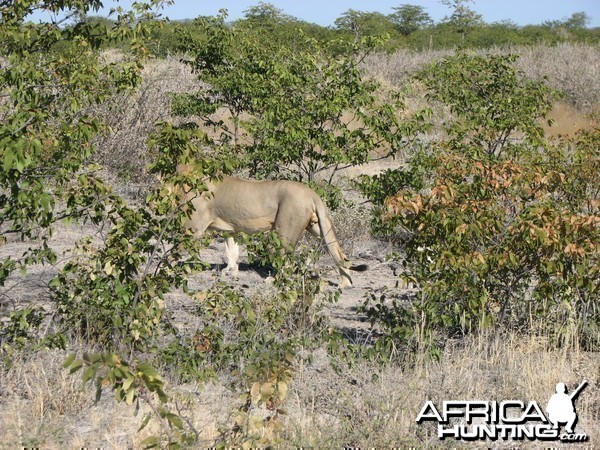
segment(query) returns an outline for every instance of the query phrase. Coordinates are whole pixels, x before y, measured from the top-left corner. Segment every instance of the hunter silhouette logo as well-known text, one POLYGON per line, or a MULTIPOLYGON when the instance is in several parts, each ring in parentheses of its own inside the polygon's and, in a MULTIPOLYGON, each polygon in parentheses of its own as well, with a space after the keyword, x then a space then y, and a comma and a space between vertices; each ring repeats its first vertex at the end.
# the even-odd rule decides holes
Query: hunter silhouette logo
POLYGON ((458 400, 444 401, 440 409, 431 401, 426 401, 416 419, 417 425, 430 420, 437 423, 438 438, 442 439, 451 438, 468 441, 489 439, 495 441, 499 439, 506 440, 538 440, 570 442, 580 442, 587 441, 588 437, 585 433, 575 433, 574 429, 577 422, 577 413, 573 403, 587 384, 585 380, 570 393, 568 393, 566 384, 561 382, 556 385, 556 393, 552 395, 547 405, 545 414, 536 401, 524 402, 520 400, 490 401, 470 401, 458 400), (565 425, 562 433, 561 425, 565 425))
POLYGON ((567 394, 567 389, 565 384, 561 382, 556 385, 556 392, 550 399, 547 406, 548 418, 552 422, 554 430, 559 428, 559 423, 566 423, 566 433, 570 434, 574 434, 574 427, 577 421, 577 414, 573 403, 575 399, 587 384, 585 379, 571 394, 567 394))

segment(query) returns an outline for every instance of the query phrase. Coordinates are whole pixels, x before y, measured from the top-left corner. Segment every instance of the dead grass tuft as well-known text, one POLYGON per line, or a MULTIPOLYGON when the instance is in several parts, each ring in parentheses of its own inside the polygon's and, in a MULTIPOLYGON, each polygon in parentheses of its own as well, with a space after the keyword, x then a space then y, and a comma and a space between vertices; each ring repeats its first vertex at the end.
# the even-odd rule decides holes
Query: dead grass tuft
MULTIPOLYGON (((71 376, 61 365, 68 354, 61 351, 44 351, 29 356, 15 355, 10 368, 0 372, 0 448, 11 448, 35 447, 49 449, 78 448, 141 448, 140 444, 147 436, 160 434, 160 426, 156 420, 151 420, 146 429, 138 433, 142 418, 149 408, 142 404, 138 416, 133 416, 134 409, 124 404, 116 403, 109 391, 104 392, 100 402, 94 404, 95 390, 92 386, 82 386, 80 373, 71 376)), ((193 426, 198 433, 199 442, 206 447, 214 445, 219 435, 219 425, 227 423, 232 407, 236 401, 235 396, 225 388, 225 383, 207 383, 203 385, 184 385, 171 382, 167 388, 171 397, 170 409, 179 411, 193 426)))

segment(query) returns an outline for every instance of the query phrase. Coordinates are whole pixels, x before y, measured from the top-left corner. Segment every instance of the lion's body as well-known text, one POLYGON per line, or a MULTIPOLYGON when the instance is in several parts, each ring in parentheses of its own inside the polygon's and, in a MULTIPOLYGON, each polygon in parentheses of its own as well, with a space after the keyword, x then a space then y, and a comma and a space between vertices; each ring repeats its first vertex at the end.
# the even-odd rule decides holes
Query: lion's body
MULTIPOLYGON (((225 177, 220 181, 209 185, 209 191, 199 195, 188 192, 184 200, 192 203, 194 210, 185 226, 193 231, 198 238, 207 230, 253 233, 270 230, 275 230, 280 236, 285 246, 294 249, 303 232, 307 230, 324 241, 329 252, 338 266, 343 285, 351 285, 352 281, 348 271, 348 262, 337 240, 325 205, 318 195, 310 188, 300 183, 292 181, 266 181, 246 180, 230 177, 225 177)), ((237 270, 238 248, 232 237, 226 240, 226 248, 228 263, 227 270, 237 270)))

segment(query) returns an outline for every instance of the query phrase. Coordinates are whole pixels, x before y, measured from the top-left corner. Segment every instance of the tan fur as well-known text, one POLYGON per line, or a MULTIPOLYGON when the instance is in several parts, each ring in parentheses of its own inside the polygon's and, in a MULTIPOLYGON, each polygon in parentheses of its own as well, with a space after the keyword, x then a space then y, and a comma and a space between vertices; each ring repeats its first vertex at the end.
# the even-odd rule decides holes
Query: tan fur
MULTIPOLYGON (((192 192, 185 192, 183 200, 192 202, 194 210, 185 226, 191 230, 197 238, 207 230, 253 233, 270 230, 276 230, 286 247, 294 248, 303 232, 307 230, 312 234, 323 239, 329 252, 339 268, 342 286, 352 285, 352 280, 348 271, 348 262, 338 242, 326 207, 318 195, 310 188, 300 183, 292 181, 267 181, 247 180, 224 176, 222 180, 208 186, 209 191, 199 195, 192 192)), ((227 270, 237 271, 238 248, 232 237, 226 240, 226 250, 228 262, 227 270)), ((177 169, 179 173, 187 173, 191 170, 189 166, 181 165, 177 169)))

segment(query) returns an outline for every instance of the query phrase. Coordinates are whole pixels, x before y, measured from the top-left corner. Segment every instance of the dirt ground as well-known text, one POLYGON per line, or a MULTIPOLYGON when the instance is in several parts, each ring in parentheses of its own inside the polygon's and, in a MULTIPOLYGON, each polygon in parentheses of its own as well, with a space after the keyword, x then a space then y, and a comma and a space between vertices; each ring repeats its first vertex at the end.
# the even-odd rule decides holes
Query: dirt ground
MULTIPOLYGON (((353 286, 341 289, 341 295, 336 303, 327 305, 326 310, 334 325, 343 331, 352 334, 357 332, 364 333, 369 326, 365 317, 357 313, 357 308, 368 293, 377 292, 395 285, 398 279, 395 263, 384 261, 385 254, 381 244, 373 240, 366 242, 355 243, 355 252, 349 255, 354 265, 367 265, 367 271, 352 271, 353 286)), ((238 273, 234 275, 222 271, 225 267, 225 246, 223 240, 216 238, 209 247, 203 250, 202 259, 211 264, 211 269, 200 273, 195 276, 190 285, 191 289, 201 289, 212 285, 218 281, 222 281, 232 286, 252 293, 270 288, 270 278, 271 274, 267 269, 248 264, 247 253, 242 245, 240 253, 240 267, 238 273)), ((339 278, 338 272, 333 260, 328 254, 324 253, 316 264, 315 271, 323 274, 322 282, 326 289, 332 290, 337 289, 339 278)), ((318 245, 315 239, 311 238, 308 243, 318 245)))
MULTIPOLYGON (((349 335, 368 333, 369 326, 365 317, 358 315, 356 310, 367 294, 396 286, 398 281, 398 264, 385 259, 392 251, 391 246, 372 237, 367 219, 354 216, 354 211, 350 213, 332 213, 332 221, 342 248, 354 265, 366 265, 368 270, 352 272, 353 286, 343 289, 337 303, 326 306, 334 326, 349 335)), ((13 274, 0 292, 0 320, 5 320, 14 309, 28 305, 48 306, 48 282, 53 278, 69 259, 74 257, 73 251, 76 241, 91 235, 99 245, 106 230, 101 230, 91 225, 61 223, 57 225, 49 244, 57 253, 58 259, 55 265, 35 265, 29 267, 26 274, 13 274)), ((211 265, 211 269, 194 275, 190 280, 190 288, 195 289, 207 289, 218 281, 224 281, 232 286, 253 292, 268 288, 270 273, 249 263, 245 247, 240 245, 240 269, 235 277, 221 270, 225 267, 225 247, 223 239, 216 233, 213 242, 201 252, 200 258, 211 265)), ((401 164, 396 160, 386 159, 347 169, 340 175, 346 179, 352 179, 361 174, 372 175, 401 164)), ((339 281, 337 269, 331 256, 321 247, 321 256, 314 271, 322 274, 328 289, 336 289, 339 281)), ((19 258, 29 247, 36 246, 35 242, 22 242, 16 238, 0 246, 0 259, 10 256, 19 258)), ((171 297, 177 301, 167 307, 172 313, 180 304, 185 310, 189 305, 184 304, 193 301, 180 292, 174 292, 171 297)), ((345 189, 346 198, 365 211, 370 208, 355 190, 345 189)), ((143 191, 143 187, 129 186, 114 186, 117 192, 127 197, 133 192, 143 191)), ((306 232, 298 246, 318 246, 319 242, 306 232)))
MULTIPOLYGON (((349 256, 356 265, 364 264, 369 268, 365 271, 352 272, 353 286, 343 289, 338 302, 327 306, 327 311, 335 326, 351 334, 357 329, 364 333, 368 327, 364 317, 357 315, 356 309, 367 293, 394 286, 398 279, 395 273, 396 264, 384 261, 385 255, 389 252, 378 241, 370 241, 353 242, 349 256)), ((49 306, 48 283, 73 255, 73 247, 76 241, 97 232, 94 227, 71 224, 59 224, 49 244, 58 253, 58 262, 54 265, 38 265, 30 266, 26 274, 13 274, 7 281, 0 295, 0 318, 6 320, 12 310, 28 305, 49 306)), ((195 289, 208 289, 220 280, 231 286, 252 292, 268 289, 270 284, 270 273, 265 269, 249 264, 245 248, 241 245, 240 260, 240 269, 235 276, 223 271, 225 264, 225 247, 223 239, 216 236, 213 242, 199 256, 212 267, 193 276, 190 281, 190 288, 195 289)), ((333 259, 325 252, 318 261, 316 270, 322 274, 326 289, 336 289, 339 281, 338 273, 333 259)), ((21 255, 35 243, 14 240, 0 247, 0 259, 10 256, 15 257, 21 255)), ((185 294, 175 291, 170 298, 175 300, 174 305, 168 305, 168 309, 172 312, 176 305, 185 305, 185 294)), ((309 238, 304 245, 319 245, 315 238, 309 238)))

